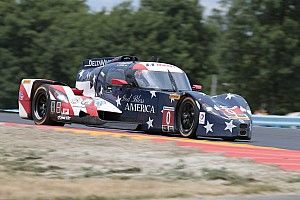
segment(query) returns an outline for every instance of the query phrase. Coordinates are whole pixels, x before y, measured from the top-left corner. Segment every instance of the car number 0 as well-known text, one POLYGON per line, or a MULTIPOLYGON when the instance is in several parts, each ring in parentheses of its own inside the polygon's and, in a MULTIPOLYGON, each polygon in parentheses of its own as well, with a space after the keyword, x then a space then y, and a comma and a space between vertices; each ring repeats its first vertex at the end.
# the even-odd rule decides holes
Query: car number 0
POLYGON ((171 116, 170 111, 167 111, 166 118, 166 122, 168 126, 170 123, 171 118, 170 120, 171 116))
POLYGON ((174 107, 170 107, 164 106, 163 109, 162 114, 163 112, 162 117, 162 131, 165 132, 173 132, 174 130, 174 111, 175 111, 174 107))

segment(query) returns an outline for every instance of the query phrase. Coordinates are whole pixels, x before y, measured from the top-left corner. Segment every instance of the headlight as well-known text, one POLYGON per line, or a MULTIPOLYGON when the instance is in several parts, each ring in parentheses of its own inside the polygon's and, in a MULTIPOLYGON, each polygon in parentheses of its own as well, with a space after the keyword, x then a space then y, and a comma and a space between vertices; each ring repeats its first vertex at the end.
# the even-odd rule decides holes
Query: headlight
POLYGON ((63 93, 57 90, 53 90, 52 92, 54 96, 56 99, 65 103, 68 103, 68 99, 66 95, 63 93))

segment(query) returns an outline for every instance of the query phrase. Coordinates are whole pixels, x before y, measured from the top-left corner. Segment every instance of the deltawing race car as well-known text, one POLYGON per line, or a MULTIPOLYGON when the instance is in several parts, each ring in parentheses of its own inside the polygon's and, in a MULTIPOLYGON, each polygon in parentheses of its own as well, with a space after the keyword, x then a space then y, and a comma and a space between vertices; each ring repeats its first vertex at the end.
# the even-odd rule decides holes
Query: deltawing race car
POLYGON ((90 59, 84 60, 82 66, 77 75, 75 88, 70 87, 63 83, 55 81, 42 79, 23 79, 20 86, 19 95, 19 114, 21 118, 30 119, 38 125, 63 125, 67 123, 77 123, 89 125, 100 125, 110 122, 126 122, 136 124, 137 130, 148 132, 156 132, 174 134, 179 134, 184 137, 194 138, 199 137, 217 137, 226 140, 244 139, 250 141, 252 124, 250 108, 244 98, 238 95, 229 93, 215 96, 210 96, 202 93, 200 84, 191 86, 186 73, 174 65, 155 62, 140 62, 135 56, 119 56, 90 59))

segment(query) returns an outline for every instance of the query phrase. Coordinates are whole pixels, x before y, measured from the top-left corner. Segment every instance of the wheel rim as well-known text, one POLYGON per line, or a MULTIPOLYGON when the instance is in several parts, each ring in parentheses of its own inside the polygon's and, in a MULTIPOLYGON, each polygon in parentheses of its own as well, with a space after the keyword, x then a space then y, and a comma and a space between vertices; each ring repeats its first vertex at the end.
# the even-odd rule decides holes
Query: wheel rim
POLYGON ((186 133, 190 132, 193 127, 194 123, 195 112, 193 104, 189 103, 191 102, 186 102, 183 106, 181 116, 181 123, 183 132, 186 133))
POLYGON ((38 95, 36 99, 35 108, 35 112, 34 112, 37 119, 40 120, 44 118, 46 116, 47 112, 47 98, 45 94, 43 93, 42 93, 38 95))

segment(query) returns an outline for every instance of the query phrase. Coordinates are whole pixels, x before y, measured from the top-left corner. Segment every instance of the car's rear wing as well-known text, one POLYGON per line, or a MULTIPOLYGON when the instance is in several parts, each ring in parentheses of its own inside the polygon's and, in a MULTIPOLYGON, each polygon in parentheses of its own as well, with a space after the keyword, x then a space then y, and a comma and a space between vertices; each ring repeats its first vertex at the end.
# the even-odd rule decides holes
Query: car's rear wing
POLYGON ((125 56, 112 57, 108 57, 96 58, 88 59, 84 60, 82 64, 82 68, 89 68, 100 67, 106 65, 107 63, 118 62, 128 62, 133 61, 131 62, 138 61, 138 58, 134 56, 130 56, 124 55, 125 56))
POLYGON ((115 58, 116 57, 104 57, 100 58, 97 58, 87 59, 82 62, 82 68, 91 68, 103 66, 107 63, 115 58))

